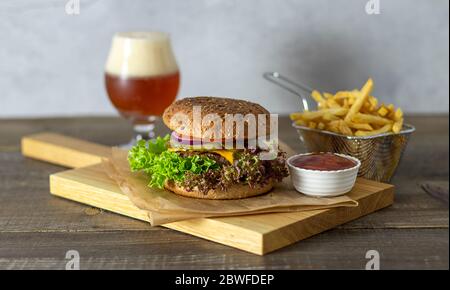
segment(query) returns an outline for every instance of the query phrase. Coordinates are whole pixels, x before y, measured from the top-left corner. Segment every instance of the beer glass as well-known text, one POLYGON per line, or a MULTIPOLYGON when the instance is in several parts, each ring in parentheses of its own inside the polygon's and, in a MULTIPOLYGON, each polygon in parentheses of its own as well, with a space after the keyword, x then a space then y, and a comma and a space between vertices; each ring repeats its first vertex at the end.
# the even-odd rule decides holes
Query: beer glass
POLYGON ((154 129, 156 120, 175 99, 179 88, 180 77, 178 67, 171 46, 169 37, 166 33, 158 32, 122 32, 114 35, 105 68, 105 82, 107 93, 111 102, 121 115, 132 122, 134 131, 133 139, 129 145, 133 144, 142 139, 151 139, 155 137, 154 129))

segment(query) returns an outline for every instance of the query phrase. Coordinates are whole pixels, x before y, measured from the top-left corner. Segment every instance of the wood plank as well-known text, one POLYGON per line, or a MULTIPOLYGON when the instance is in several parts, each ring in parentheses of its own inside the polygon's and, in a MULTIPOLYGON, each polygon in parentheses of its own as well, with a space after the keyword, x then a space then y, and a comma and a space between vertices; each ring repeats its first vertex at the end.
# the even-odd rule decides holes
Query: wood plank
POLYGON ((365 252, 374 249, 380 253, 380 269, 449 269, 449 250, 448 246, 449 234, 447 229, 424 229, 420 230, 408 229, 397 230, 387 229, 349 230, 340 229, 329 231, 265 256, 258 256, 206 241, 176 231, 162 230, 158 232, 146 231, 76 232, 15 233, 5 233, 0 235, 0 269, 64 269, 66 263, 65 254, 68 250, 79 250, 81 269, 179 269, 183 270, 224 269, 247 269, 251 270, 266 269, 364 269, 366 263, 365 252))
POLYGON ((92 207, 63 199, 49 194, 49 175, 66 169, 58 166, 26 158, 19 153, 0 153, 0 198, 1 202, 0 219, 0 233, 5 232, 23 232, 88 231, 145 230, 161 230, 161 228, 151 228, 147 223, 98 210, 92 211, 92 207))
POLYGON ((22 150, 22 155, 32 158, 71 168, 76 168, 83 167, 100 163, 103 158, 108 157, 112 149, 109 147, 54 133, 45 132, 24 137, 21 142, 22 150))
MULTIPOLYGON (((199 219, 177 222, 163 225, 166 227, 241 249, 253 253, 262 255, 324 231, 382 208, 389 206, 393 203, 394 190, 392 186, 358 178, 356 186, 348 196, 358 201, 360 205, 354 208, 337 208, 313 211, 286 213, 264 214, 239 217, 234 217, 199 219)), ((149 220, 145 212, 135 207, 121 191, 114 181, 104 173, 102 165, 93 166, 52 174, 50 178, 50 190, 52 194, 145 221, 149 220)))
POLYGON ((115 181, 110 179, 105 173, 101 164, 86 167, 73 170, 69 170, 50 175, 50 193, 60 197, 65 198, 96 207, 123 215, 148 222, 150 221, 146 212, 141 210, 134 205, 118 186, 115 181))
MULTIPOLYGON (((21 148, 21 140, 23 136, 30 135, 46 131, 49 131, 67 136, 75 137, 79 139, 110 146, 126 143, 131 139, 132 131, 131 124, 124 119, 117 117, 76 117, 60 118, 17 119, 2 119, 0 122, 0 151, 9 152, 20 152, 21 148)), ((166 133, 166 129, 159 123, 156 129, 158 134, 166 133)))

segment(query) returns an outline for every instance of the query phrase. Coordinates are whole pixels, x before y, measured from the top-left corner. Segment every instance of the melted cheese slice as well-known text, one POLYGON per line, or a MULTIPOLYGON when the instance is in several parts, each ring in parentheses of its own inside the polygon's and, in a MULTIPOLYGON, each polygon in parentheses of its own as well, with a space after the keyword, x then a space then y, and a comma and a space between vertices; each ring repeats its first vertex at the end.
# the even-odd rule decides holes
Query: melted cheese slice
POLYGON ((234 151, 232 150, 214 150, 210 152, 212 152, 220 155, 226 159, 226 160, 230 162, 230 164, 233 164, 234 160, 233 154, 234 156, 234 151))
MULTIPOLYGON (((213 153, 215 153, 223 157, 224 158, 232 164, 233 164, 234 160, 233 154, 234 156, 234 150, 228 150, 222 149, 220 150, 204 150, 213 153)), ((168 151, 176 152, 179 151, 185 151, 185 149, 181 148, 168 148, 168 151)), ((202 150, 198 150, 196 151, 200 151, 202 150)))

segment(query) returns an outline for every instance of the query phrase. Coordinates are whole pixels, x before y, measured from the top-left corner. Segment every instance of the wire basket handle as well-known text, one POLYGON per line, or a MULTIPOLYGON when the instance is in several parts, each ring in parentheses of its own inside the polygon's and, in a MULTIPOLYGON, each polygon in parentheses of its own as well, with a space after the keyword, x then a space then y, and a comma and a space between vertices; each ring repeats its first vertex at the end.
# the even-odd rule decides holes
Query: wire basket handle
POLYGON ((309 110, 308 101, 313 90, 313 89, 307 86, 293 81, 284 76, 277 72, 263 72, 263 77, 267 80, 292 93, 298 96, 302 103, 304 110, 309 110))

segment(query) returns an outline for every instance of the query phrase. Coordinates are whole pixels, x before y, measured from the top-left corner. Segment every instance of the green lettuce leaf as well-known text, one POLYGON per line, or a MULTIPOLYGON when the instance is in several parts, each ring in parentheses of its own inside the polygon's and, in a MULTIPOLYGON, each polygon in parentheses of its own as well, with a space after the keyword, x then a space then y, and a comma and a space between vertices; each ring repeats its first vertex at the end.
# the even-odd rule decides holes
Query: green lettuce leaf
POLYGON ((212 169, 217 169, 221 166, 206 156, 197 155, 182 157, 176 152, 168 151, 168 144, 170 136, 166 135, 164 138, 159 137, 154 140, 147 141, 141 140, 129 151, 128 156, 130 167, 133 172, 139 171, 143 171, 148 174, 150 178, 149 185, 151 187, 163 188, 165 182, 168 181, 182 182, 184 180, 186 173, 201 174, 212 169))

